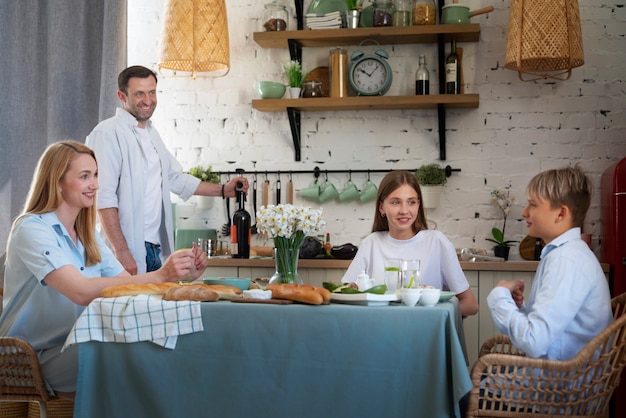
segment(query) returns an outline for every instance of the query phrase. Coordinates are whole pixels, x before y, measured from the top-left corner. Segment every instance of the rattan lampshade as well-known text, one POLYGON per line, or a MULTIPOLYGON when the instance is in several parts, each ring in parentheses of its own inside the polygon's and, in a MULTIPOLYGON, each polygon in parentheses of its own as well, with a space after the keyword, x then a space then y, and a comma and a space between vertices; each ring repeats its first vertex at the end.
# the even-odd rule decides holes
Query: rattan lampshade
POLYGON ((511 0, 505 64, 505 68, 517 71, 521 81, 528 81, 551 78, 561 80, 566 80, 570 78, 572 69, 584 65, 583 45, 578 4, 577 0, 511 0), (531 76, 524 78, 524 74, 531 76))
POLYGON ((192 77, 201 76, 209 76, 213 77, 226 75, 230 68, 229 40, 227 14, 224 0, 168 0, 166 4, 165 16, 161 41, 159 69, 175 70, 178 76, 180 72, 187 73, 192 77))

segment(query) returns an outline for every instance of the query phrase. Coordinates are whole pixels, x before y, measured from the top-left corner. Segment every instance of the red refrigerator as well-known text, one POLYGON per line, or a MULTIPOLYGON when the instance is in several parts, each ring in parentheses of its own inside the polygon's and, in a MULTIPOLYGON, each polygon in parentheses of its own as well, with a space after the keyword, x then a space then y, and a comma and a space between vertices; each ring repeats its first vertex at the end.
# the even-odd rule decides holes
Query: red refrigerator
MULTIPOLYGON (((611 264, 611 291, 613 296, 626 292, 626 157, 614 165, 605 170, 601 179, 601 213, 602 235, 602 262, 611 264)), ((620 385, 616 390, 613 397, 612 412, 611 417, 626 417, 626 370, 622 375, 620 385)))

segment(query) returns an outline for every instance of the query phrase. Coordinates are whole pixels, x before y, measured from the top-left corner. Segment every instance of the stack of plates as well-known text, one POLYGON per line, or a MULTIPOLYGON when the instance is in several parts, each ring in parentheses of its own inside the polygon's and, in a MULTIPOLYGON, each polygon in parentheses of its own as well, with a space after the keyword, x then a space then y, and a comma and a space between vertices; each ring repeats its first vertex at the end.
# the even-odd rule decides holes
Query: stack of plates
POLYGON ((308 29, 327 29, 342 28, 342 20, 341 15, 339 11, 332 12, 321 14, 309 13, 305 15, 306 19, 306 24, 308 29))

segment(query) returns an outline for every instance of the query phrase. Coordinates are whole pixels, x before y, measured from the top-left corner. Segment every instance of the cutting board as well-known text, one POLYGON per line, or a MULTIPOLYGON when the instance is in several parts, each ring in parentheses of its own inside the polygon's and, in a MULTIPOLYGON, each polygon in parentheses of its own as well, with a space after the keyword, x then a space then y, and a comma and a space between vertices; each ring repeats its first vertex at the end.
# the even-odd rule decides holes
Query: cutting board
MULTIPOLYGON (((519 249, 520 256, 526 260, 535 260, 535 252, 536 238, 531 236, 527 236, 520 242, 519 249)), ((542 248, 545 244, 542 239, 541 244, 542 248)))
POLYGON ((288 304, 292 304, 293 302, 292 300, 276 299, 271 299, 265 300, 261 299, 241 298, 233 298, 232 297, 231 302, 238 303, 250 303, 273 304, 279 304, 283 305, 288 304))

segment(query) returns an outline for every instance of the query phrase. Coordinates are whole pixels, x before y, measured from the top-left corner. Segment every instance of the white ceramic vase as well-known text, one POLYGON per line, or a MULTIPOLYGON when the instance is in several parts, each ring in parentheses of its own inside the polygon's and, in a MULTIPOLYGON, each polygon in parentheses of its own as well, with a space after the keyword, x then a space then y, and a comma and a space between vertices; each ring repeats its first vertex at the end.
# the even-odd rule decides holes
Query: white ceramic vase
POLYGON ((444 186, 420 186, 422 193, 422 203, 423 207, 427 209, 432 208, 436 208, 439 206, 441 194, 444 186))
POLYGON ((289 90, 291 99, 292 98, 298 98, 300 97, 301 89, 300 87, 290 87, 289 90))

